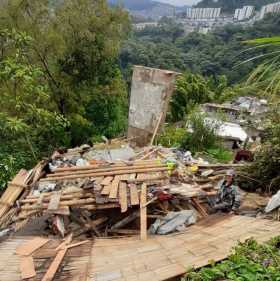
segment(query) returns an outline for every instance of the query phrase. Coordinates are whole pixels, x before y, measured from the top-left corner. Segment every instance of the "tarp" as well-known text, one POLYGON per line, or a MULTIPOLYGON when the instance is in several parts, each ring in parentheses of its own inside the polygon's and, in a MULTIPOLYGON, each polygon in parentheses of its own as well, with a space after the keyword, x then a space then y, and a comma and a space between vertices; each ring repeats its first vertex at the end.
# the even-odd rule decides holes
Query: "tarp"
POLYGON ((158 219, 155 222, 150 228, 149 231, 150 234, 156 234, 165 235, 176 231, 180 231, 184 230, 186 226, 193 224, 196 222, 196 218, 195 214, 193 210, 182 210, 184 211, 176 212, 169 212, 164 218, 158 219))
POLYGON ((268 213, 279 207, 280 207, 280 189, 270 200, 267 205, 265 209, 265 212, 268 213))

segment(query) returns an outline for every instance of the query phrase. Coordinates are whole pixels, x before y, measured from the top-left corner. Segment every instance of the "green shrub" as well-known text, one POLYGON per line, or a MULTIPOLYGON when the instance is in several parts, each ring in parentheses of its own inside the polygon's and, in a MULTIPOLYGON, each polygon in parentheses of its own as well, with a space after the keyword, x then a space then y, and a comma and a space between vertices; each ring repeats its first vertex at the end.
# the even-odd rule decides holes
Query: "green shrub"
POLYGON ((0 191, 4 189, 6 186, 7 182, 11 180, 15 175, 18 171, 20 169, 24 167, 29 164, 28 162, 33 159, 32 156, 22 152, 15 152, 12 154, 6 153, 2 151, 0 146, 0 160, 1 158, 0 165, 0 191))
POLYGON ((186 129, 184 128, 179 128, 172 126, 170 126, 165 128, 163 133, 161 134, 157 140, 157 143, 165 147, 179 147, 181 144, 186 133, 186 129))
POLYGON ((232 160, 233 158, 233 152, 221 146, 215 148, 211 148, 206 151, 208 155, 213 158, 219 162, 228 162, 232 160))
POLYGON ((216 132, 218 128, 219 124, 214 124, 214 123, 209 126, 209 124, 206 124, 204 120, 206 116, 199 113, 195 112, 190 114, 187 122, 187 127, 192 131, 186 133, 182 141, 181 146, 184 150, 189 150, 193 153, 205 151, 208 149, 215 148, 219 146, 220 140, 218 136, 217 138, 216 132))
POLYGON ((241 184, 243 188, 248 188, 252 190, 256 189, 261 188, 265 191, 270 192, 277 192, 280 187, 280 126, 279 122, 280 118, 280 106, 275 106, 267 116, 267 120, 263 124, 265 128, 263 135, 263 142, 260 148, 256 152, 254 156, 254 162, 249 166, 244 168, 244 172, 254 179, 254 181, 250 182, 244 180, 241 184))
POLYGON ((197 271, 189 271, 181 281, 220 281, 224 280, 245 281, 275 281, 280 280, 280 253, 279 249, 280 237, 276 237, 266 244, 259 244, 254 240, 250 239, 234 248, 232 253, 227 260, 219 263, 213 263, 211 266, 205 267, 197 271))

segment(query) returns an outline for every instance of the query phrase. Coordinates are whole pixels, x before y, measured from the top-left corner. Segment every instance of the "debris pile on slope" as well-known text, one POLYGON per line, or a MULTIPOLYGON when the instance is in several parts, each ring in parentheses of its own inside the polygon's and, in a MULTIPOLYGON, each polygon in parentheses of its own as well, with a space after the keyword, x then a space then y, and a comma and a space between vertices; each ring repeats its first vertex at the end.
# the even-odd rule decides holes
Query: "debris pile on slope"
MULTIPOLYGON (((163 220, 169 222, 169 217, 176 218, 188 210, 192 211, 192 220, 184 219, 180 226, 187 225, 207 216, 211 208, 209 203, 215 194, 218 183, 224 176, 226 169, 235 165, 220 165, 200 164, 195 161, 183 163, 175 152, 170 149, 152 146, 136 151, 122 140, 118 145, 99 145, 98 149, 90 147, 86 145, 65 151, 56 151, 49 160, 41 161, 31 172, 21 171, 9 185, 1 200, 2 204, 1 213, 1 228, 9 227, 16 231, 27 228, 35 219, 42 218, 45 223, 45 234, 56 234, 63 237, 71 232, 76 237, 84 234, 99 237, 104 237, 114 235, 131 235, 138 234, 140 230, 140 217, 142 208, 146 209, 147 229, 154 223, 163 220), (146 190, 147 195, 141 205, 142 189, 146 190)), ((177 224, 173 231, 179 229, 177 224)))

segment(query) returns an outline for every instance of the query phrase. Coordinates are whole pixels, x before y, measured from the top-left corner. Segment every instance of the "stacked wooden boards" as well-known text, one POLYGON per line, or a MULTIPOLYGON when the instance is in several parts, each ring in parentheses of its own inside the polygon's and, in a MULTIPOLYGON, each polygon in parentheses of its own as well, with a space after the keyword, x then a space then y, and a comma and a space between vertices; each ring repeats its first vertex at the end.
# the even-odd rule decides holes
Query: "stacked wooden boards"
POLYGON ((4 222, 3 219, 5 219, 5 216, 7 213, 9 211, 25 188, 29 178, 29 173, 25 170, 23 169, 19 171, 19 172, 11 182, 10 181, 7 188, 5 191, 2 196, 0 200, 0 225, 4 222))
MULTIPOLYGON (((88 191, 84 191, 82 190, 73 194, 62 194, 60 197, 60 202, 57 202, 56 206, 57 208, 75 206, 83 206, 84 208, 93 210, 96 208, 102 208, 102 205, 111 204, 115 203, 115 207, 120 207, 122 212, 126 212, 129 207, 139 205, 139 191, 143 182, 147 182, 151 184, 168 179, 168 173, 170 169, 166 164, 162 164, 155 160, 151 161, 140 161, 129 164, 114 163, 109 166, 111 167, 97 166, 91 166, 67 168, 58 168, 52 173, 47 175, 47 177, 40 180, 40 182, 70 182, 76 179, 82 179, 87 178, 93 182, 93 188, 88 191)), ((34 206, 32 203, 38 203, 38 197, 29 196, 21 202, 29 204, 22 206, 23 210, 31 210, 35 208, 50 209, 51 199, 54 195, 52 192, 51 195, 45 194, 43 200, 43 204, 34 206)))
MULTIPOLYGON (((156 185, 161 186, 169 183, 170 169, 166 164, 162 164, 157 160, 143 160, 126 163, 118 161, 106 165, 102 164, 78 167, 59 168, 39 180, 30 194, 20 201, 21 211, 15 219, 19 225, 21 221, 44 213, 58 215, 64 215, 69 216, 74 209, 79 209, 83 212, 85 210, 89 211, 93 214, 102 212, 103 216, 99 216, 92 222, 95 226, 95 222, 103 218, 102 223, 108 217, 107 210, 110 214, 110 209, 118 209, 118 212, 125 213, 130 211, 134 212, 133 207, 139 207, 140 203, 140 195, 141 187, 144 182, 148 185, 156 185), (56 184, 55 190, 48 192, 43 192, 38 195, 38 191, 34 195, 34 190, 39 189, 40 184, 50 184, 56 184), (82 183, 82 187, 77 186, 82 183)), ((87 227, 89 222, 86 222, 87 227)))
POLYGON ((60 168, 56 169, 53 173, 48 174, 47 177, 40 181, 45 182, 61 180, 71 180, 79 178, 86 178, 107 177, 118 176, 126 178, 130 177, 127 175, 136 174, 140 174, 142 173, 147 174, 157 172, 164 172, 169 170, 168 166, 159 162, 155 160, 148 160, 146 161, 136 161, 131 164, 127 164, 123 163, 124 164, 113 163, 108 166, 101 165, 97 166, 98 165, 92 165, 81 167, 60 168))

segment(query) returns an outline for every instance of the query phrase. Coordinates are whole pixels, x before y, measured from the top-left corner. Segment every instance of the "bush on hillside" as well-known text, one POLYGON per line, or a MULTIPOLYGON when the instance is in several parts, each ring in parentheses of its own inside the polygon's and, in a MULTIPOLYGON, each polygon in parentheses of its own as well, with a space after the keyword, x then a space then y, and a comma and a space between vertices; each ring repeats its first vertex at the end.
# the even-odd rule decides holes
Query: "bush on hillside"
POLYGON ((232 253, 227 260, 219 263, 214 263, 210 266, 202 268, 201 270, 188 272, 182 281, 221 281, 225 280, 248 281, 258 280, 262 281, 269 280, 280 280, 279 262, 280 260, 280 237, 276 237, 266 244, 259 244, 254 240, 250 239, 234 248, 232 253))

